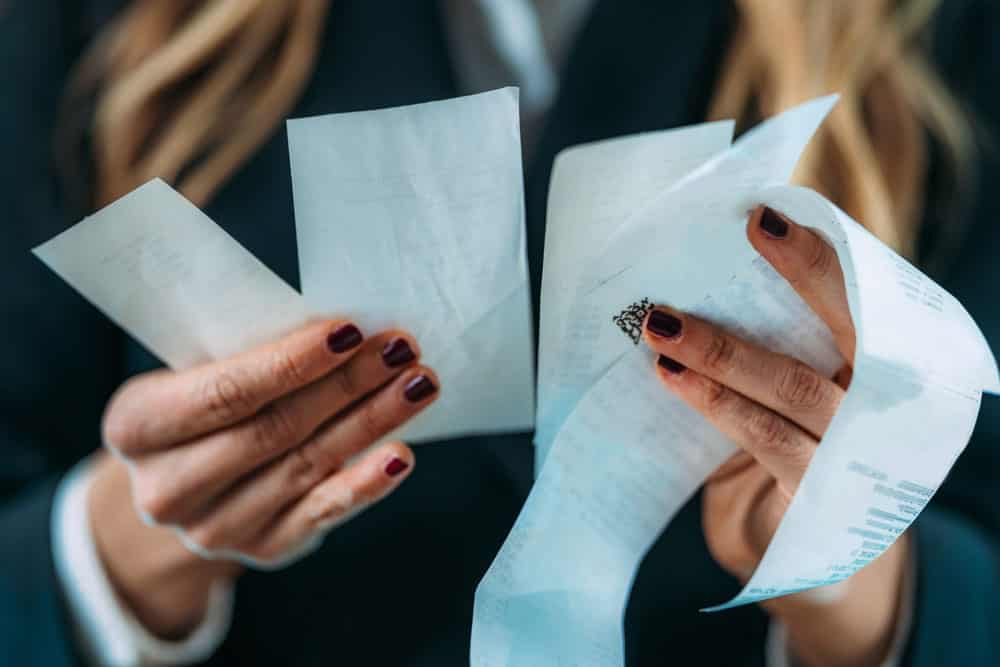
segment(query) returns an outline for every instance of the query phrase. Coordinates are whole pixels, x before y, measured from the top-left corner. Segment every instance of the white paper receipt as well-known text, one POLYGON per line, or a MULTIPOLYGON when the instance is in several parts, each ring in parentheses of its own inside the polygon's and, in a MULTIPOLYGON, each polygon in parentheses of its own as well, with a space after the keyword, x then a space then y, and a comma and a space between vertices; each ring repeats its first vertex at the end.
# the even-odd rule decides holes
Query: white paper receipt
POLYGON ((56 273, 169 366, 178 369, 229 356, 279 337, 309 320, 303 298, 195 206, 162 181, 156 178, 34 249, 34 253, 56 273))
MULTIPOLYGON (((477 589, 471 652, 474 667, 553 665, 618 666, 624 664, 623 615, 633 577, 645 553, 707 475, 736 451, 735 446, 657 382, 649 349, 635 342, 647 306, 660 302, 684 309, 831 374, 842 364, 825 326, 745 239, 747 213, 761 202, 818 231, 835 249, 844 271, 850 310, 858 335, 851 385, 763 559, 743 591, 720 609, 842 581, 878 556, 907 528, 932 496, 970 437, 983 391, 1000 390, 996 363, 978 327, 955 299, 817 193, 786 185, 799 154, 836 100, 825 97, 789 111, 765 123, 637 209, 635 214, 596 235, 601 244, 577 244, 587 270, 544 277, 544 283, 561 285, 543 294, 542 340, 556 340, 545 354, 569 355, 574 370, 540 386, 537 445, 548 452, 532 492, 507 540, 477 589), (571 345, 549 314, 571 312, 578 326, 571 345)), ((551 196, 581 196, 573 184, 564 182, 551 196)), ((566 208, 566 202, 550 202, 550 211, 566 208)), ((563 242, 549 233, 546 244, 563 242)))
POLYGON ((384 327, 399 326, 413 332, 423 352, 423 360, 438 372, 442 383, 440 400, 396 436, 420 441, 474 434, 532 429, 534 408, 533 347, 526 258, 521 160, 516 89, 508 88, 477 95, 395 109, 325 116, 288 123, 297 231, 304 296, 292 289, 190 202, 160 180, 151 181, 35 249, 36 256, 171 367, 182 368, 231 355, 281 336, 315 316, 353 317, 369 335, 384 327))
POLYGON ((442 385, 438 402, 394 435, 411 441, 488 432, 531 430, 534 413, 533 345, 527 263, 517 89, 509 88, 450 100, 374 111, 330 115, 289 121, 288 130, 303 297, 315 312, 353 316, 366 331, 398 326, 411 330, 422 348, 422 359, 440 375, 442 385))

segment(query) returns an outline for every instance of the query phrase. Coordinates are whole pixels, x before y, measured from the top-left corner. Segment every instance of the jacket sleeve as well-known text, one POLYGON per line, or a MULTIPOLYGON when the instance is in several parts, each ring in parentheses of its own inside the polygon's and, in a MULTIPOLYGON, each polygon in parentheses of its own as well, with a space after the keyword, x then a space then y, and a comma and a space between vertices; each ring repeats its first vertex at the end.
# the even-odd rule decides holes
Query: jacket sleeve
POLYGON ((72 634, 53 566, 50 538, 50 518, 54 492, 62 473, 99 443, 99 420, 103 405, 121 377, 121 338, 114 328, 29 253, 33 246, 64 228, 74 217, 62 204, 53 169, 52 138, 57 106, 82 24, 59 3, 49 0, 0 2, 0 161, 0 429, 0 651, 4 664, 60 667, 77 663, 72 634))
MULTIPOLYGON (((917 579, 915 617, 904 664, 919 667, 938 665, 1000 665, 1000 397, 985 396, 973 438, 934 499, 915 524, 917 579)), ((994 37, 1000 27, 1000 5, 989 0, 942 3, 941 24, 935 36, 935 52, 946 80, 972 116, 978 137, 977 178, 962 220, 943 217, 938 223, 952 225, 965 223, 966 231, 957 255, 939 280, 963 303, 981 327, 995 354, 1000 352, 1000 302, 997 291, 1000 244, 1000 201, 994 192, 1000 181, 1000 95, 1000 46, 994 37)))

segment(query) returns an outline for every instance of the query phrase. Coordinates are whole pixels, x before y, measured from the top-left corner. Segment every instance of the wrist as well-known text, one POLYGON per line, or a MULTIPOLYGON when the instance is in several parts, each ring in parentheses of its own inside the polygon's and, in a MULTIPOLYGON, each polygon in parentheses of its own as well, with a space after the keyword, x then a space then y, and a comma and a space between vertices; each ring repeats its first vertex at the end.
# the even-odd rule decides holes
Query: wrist
POLYGON ((124 463, 111 456, 102 456, 98 460, 92 477, 87 500, 90 525, 98 555, 119 600, 151 634, 164 639, 178 639, 184 637, 199 624, 206 610, 213 584, 221 580, 231 580, 239 571, 239 567, 231 563, 205 560, 186 550, 171 528, 147 525, 139 517, 132 501, 127 469, 124 463))
POLYGON ((904 578, 908 565, 910 545, 908 535, 904 535, 878 559, 823 596, 811 591, 763 602, 764 609, 785 626, 788 639, 788 650, 800 664, 809 666, 848 665, 852 667, 877 667, 883 664, 892 651, 900 620, 904 578))

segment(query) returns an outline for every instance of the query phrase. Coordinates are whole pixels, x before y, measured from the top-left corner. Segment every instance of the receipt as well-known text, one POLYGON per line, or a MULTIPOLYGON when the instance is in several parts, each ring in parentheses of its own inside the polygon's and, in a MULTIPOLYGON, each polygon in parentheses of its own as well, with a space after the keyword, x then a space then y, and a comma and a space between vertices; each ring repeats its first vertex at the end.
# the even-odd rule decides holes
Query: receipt
POLYGON ((303 298, 195 206, 162 181, 156 178, 34 249, 35 255, 103 312, 172 368, 180 369, 228 356, 277 338, 308 321, 309 314, 303 298))
POLYGON ((823 97, 766 122, 651 201, 620 225, 601 247, 592 247, 587 271, 574 282, 571 311, 587 327, 573 340, 590 386, 575 386, 576 403, 564 407, 547 457, 521 515, 476 592, 471 653, 472 665, 623 664, 623 615, 633 577, 646 552, 707 475, 736 451, 736 446, 660 385, 655 375, 653 354, 634 340, 647 304, 666 303, 710 320, 750 340, 800 359, 829 375, 842 364, 828 330, 783 279, 751 247, 745 237, 747 214, 762 202, 819 232, 834 245, 843 268, 857 339, 854 379, 759 567, 738 597, 712 609, 721 609, 840 581, 878 557, 909 525, 936 490, 971 434, 983 389, 998 390, 997 366, 980 331, 958 302, 818 194, 785 185, 802 149, 835 100, 823 97))
POLYGON ((162 181, 153 180, 33 250, 37 257, 172 368, 183 368, 231 355, 277 338, 316 316, 352 317, 369 333, 397 325, 415 334, 426 361, 443 381, 438 402, 393 436, 416 440, 438 439, 467 434, 531 429, 534 409, 533 354, 516 88, 415 106, 289 121, 289 138, 303 295, 299 295, 196 207, 162 181))
POLYGON ((578 314, 569 311, 575 290, 588 265, 579 259, 589 250, 603 245, 636 207, 636 202, 646 202, 684 177, 695 168, 730 145, 733 127, 730 120, 671 130, 647 133, 572 147, 559 154, 553 167, 548 205, 540 306, 543 314, 540 325, 537 387, 539 412, 536 418, 536 470, 540 468, 555 433, 578 398, 580 390, 591 385, 613 360, 608 359, 592 360, 579 358, 593 349, 586 340, 596 323, 581 323, 578 314), (582 346, 575 346, 576 336, 584 337, 582 346))
POLYGON ((444 101, 366 112, 336 114, 289 121, 288 132, 303 296, 313 311, 354 317, 366 331, 399 326, 412 332, 422 348, 422 360, 437 371, 442 384, 438 402, 393 435, 411 440, 435 439, 487 432, 531 430, 534 414, 533 344, 527 267, 517 89, 508 88, 444 101))
MULTIPOLYGON (((594 276, 593 267, 608 244, 616 242, 628 252, 650 242, 639 219, 643 214, 648 225, 669 232, 705 224, 703 208, 737 202, 736 193, 744 193, 746 202, 765 184, 787 182, 804 147, 835 99, 829 96, 791 110, 750 132, 732 149, 713 159, 707 159, 727 146, 732 126, 702 126, 674 131, 688 142, 671 146, 671 164, 687 170, 682 174, 673 171, 660 189, 641 191, 648 196, 630 200, 636 192, 610 190, 602 207, 608 214, 592 214, 591 242, 575 241, 575 266, 589 269, 572 272, 544 264, 539 362, 539 399, 535 444, 542 461, 560 427, 584 392, 630 348, 630 341, 618 330, 624 326, 637 341, 638 324, 649 302, 646 294, 628 302, 612 303, 602 307, 575 307, 573 301, 586 275, 594 276), (703 178, 712 173, 711 186, 726 190, 726 199, 687 186, 703 178), (678 154, 682 149, 692 150, 692 161, 678 154), (643 207, 653 201, 660 201, 661 208, 643 207), (617 317, 618 326, 608 326, 611 317, 617 317), (562 285, 559 291, 545 289, 549 285, 562 285), (686 220, 673 219, 680 215, 687 216, 686 220), (572 323, 565 315, 572 311, 572 323), (721 130, 725 127, 724 144, 721 130)), ((656 282, 674 281, 677 298, 672 305, 684 309, 696 304, 699 294, 685 287, 700 281, 727 281, 727 268, 750 261, 755 254, 742 237, 721 239, 719 247, 693 248, 693 252, 680 251, 687 236, 681 238, 669 238, 661 251, 670 257, 671 271, 661 271, 656 282)), ((569 149, 557 159, 548 207, 556 215, 566 210, 581 215, 570 201, 601 189, 587 172, 602 173, 591 165, 602 161, 599 154, 584 162, 577 156, 591 147, 569 149)), ((557 215, 555 228, 547 232, 546 246, 566 244, 570 222, 560 223, 567 216, 557 215)), ((618 141, 643 142, 643 135, 618 141)), ((636 147, 631 153, 643 155, 636 147)))

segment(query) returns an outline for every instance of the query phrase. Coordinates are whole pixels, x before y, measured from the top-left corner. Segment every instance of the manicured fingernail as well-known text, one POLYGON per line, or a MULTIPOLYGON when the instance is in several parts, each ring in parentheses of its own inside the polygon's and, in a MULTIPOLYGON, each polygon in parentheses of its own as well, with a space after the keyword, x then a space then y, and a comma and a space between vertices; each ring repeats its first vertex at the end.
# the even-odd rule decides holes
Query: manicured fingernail
POLYGON ((652 310, 647 321, 647 327, 650 332, 660 337, 667 338, 676 338, 681 332, 682 324, 680 319, 663 311, 657 310, 652 310))
POLYGON ((361 331, 354 324, 345 324, 331 333, 327 339, 328 346, 331 351, 338 354, 343 353, 358 346, 362 342, 363 338, 361 331))
POLYGON ((686 370, 686 366, 675 360, 665 355, 660 354, 657 360, 657 364, 672 374, 679 374, 686 370))
POLYGON ((402 366, 411 362, 416 358, 415 354, 405 339, 397 337, 393 339, 386 344, 381 353, 382 359, 387 366, 394 368, 402 366))
POLYGON ((393 457, 385 467, 385 472, 389 477, 394 477, 402 473, 409 467, 408 463, 397 457, 393 457))
POLYGON ((786 220, 776 212, 768 207, 764 207, 761 213, 759 224, 762 230, 769 236, 776 239, 781 239, 786 237, 789 230, 789 226, 786 220))
POLYGON ((437 391, 437 388, 431 379, 425 375, 421 375, 408 382, 404 389, 404 394, 407 400, 414 403, 418 402, 430 396, 437 391))

